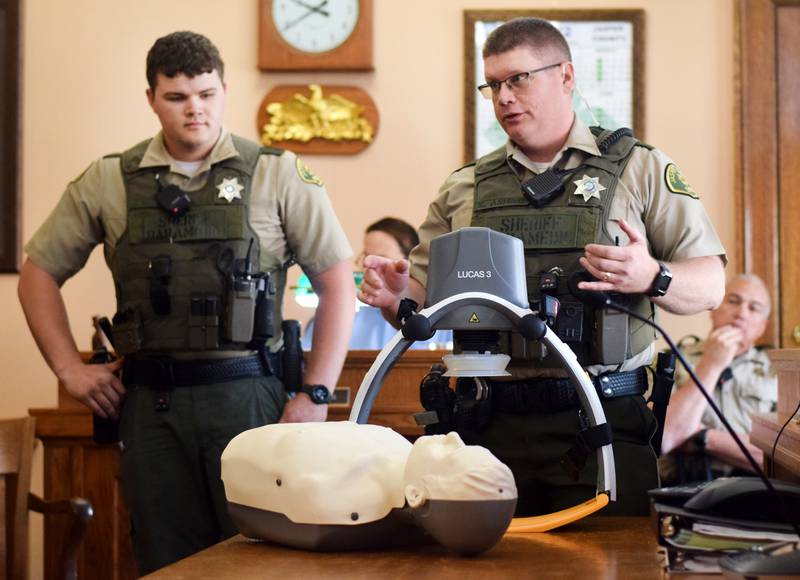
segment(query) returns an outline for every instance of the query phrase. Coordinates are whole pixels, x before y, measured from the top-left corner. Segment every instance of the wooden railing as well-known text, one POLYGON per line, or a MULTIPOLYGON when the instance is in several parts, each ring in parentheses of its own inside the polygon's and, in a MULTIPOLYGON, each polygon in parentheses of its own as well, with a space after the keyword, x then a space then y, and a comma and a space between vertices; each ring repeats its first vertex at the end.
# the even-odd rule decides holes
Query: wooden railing
POLYGON ((785 427, 772 456, 773 448, 779 431, 796 409, 800 399, 800 349, 782 349, 769 352, 769 356, 778 376, 778 401, 775 413, 753 415, 751 442, 764 452, 764 466, 768 473, 773 472, 776 478, 800 483, 800 420, 796 416, 785 427))

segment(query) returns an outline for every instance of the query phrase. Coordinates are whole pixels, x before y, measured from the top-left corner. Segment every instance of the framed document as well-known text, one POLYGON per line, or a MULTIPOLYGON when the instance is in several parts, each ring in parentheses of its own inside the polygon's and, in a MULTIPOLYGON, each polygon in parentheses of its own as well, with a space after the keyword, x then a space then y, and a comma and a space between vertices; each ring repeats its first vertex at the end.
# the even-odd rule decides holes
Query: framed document
POLYGON ((549 19, 564 35, 570 47, 576 76, 577 89, 573 95, 573 109, 588 126, 600 125, 608 129, 630 127, 638 138, 644 138, 644 10, 464 10, 464 39, 465 71, 464 158, 467 163, 504 145, 507 137, 496 120, 491 102, 480 96, 476 87, 484 81, 482 48, 487 36, 499 25, 514 18, 528 16, 549 19))

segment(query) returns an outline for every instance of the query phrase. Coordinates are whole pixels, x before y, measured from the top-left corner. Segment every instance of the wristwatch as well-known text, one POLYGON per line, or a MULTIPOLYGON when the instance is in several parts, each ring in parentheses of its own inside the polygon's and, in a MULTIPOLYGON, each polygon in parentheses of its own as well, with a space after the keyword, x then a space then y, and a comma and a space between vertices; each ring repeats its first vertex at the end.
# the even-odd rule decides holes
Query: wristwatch
POLYGON ((672 280, 672 274, 665 264, 662 262, 658 262, 659 271, 653 280, 650 288, 647 292, 646 295, 650 297, 658 297, 663 296, 666 294, 672 280))
POLYGON ((330 400, 330 391, 325 385, 317 384, 309 385, 311 384, 305 384, 301 387, 300 392, 306 393, 314 404, 327 404, 330 400))

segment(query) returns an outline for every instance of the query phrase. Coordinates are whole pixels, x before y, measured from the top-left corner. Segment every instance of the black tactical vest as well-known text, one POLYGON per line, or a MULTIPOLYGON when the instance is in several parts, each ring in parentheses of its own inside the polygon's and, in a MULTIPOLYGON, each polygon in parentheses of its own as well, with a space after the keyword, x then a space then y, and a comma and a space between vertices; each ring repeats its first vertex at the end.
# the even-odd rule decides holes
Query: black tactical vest
MULTIPOLYGON (((117 307, 113 330, 116 350, 122 354, 141 352, 159 353, 220 350, 240 350, 253 348, 252 335, 244 336, 240 324, 245 307, 255 308, 255 301, 247 293, 237 292, 236 280, 257 280, 274 301, 275 284, 261 273, 262 258, 260 242, 248 219, 252 177, 260 154, 281 155, 281 150, 260 147, 236 136, 231 136, 238 156, 226 159, 213 165, 205 186, 187 194, 191 200, 190 210, 179 217, 170 214, 157 202, 157 194, 168 186, 165 177, 170 167, 138 167, 151 140, 139 144, 119 156, 127 199, 127 227, 117 244, 111 266, 116 291, 117 307), (227 188, 230 201, 221 195, 227 188)), ((271 334, 277 336, 277 329, 271 328, 271 334)))
MULTIPOLYGON (((580 167, 567 177, 564 191, 545 207, 534 208, 522 194, 520 179, 509 165, 505 145, 475 162, 475 186, 473 215, 471 225, 486 227, 521 239, 524 245, 528 296, 532 307, 537 310, 541 296, 541 276, 547 273, 557 273, 557 288, 547 292, 560 300, 560 310, 554 329, 561 339, 570 346, 583 366, 594 364, 618 364, 641 352, 655 340, 654 332, 643 323, 606 311, 597 311, 573 298, 567 287, 568 277, 582 269, 578 261, 588 243, 611 245, 616 243, 607 230, 606 224, 616 186, 635 146, 647 146, 630 137, 623 137, 607 147, 603 155, 586 158, 580 167), (585 176, 599 178, 599 183, 606 188, 595 197, 585 200, 583 195, 575 195, 578 185, 574 184, 585 176), (616 349, 620 343, 602 335, 602 326, 627 329, 628 344, 616 349)), ((532 359, 541 355, 540 345, 525 341, 518 335, 501 337, 501 349, 516 359, 532 359)), ((615 300, 620 301, 644 316, 654 317, 654 307, 645 295, 614 295, 615 300)), ((594 126, 592 131, 599 143, 611 133, 594 126)), ((552 356, 548 356, 541 366, 561 366, 552 356)))

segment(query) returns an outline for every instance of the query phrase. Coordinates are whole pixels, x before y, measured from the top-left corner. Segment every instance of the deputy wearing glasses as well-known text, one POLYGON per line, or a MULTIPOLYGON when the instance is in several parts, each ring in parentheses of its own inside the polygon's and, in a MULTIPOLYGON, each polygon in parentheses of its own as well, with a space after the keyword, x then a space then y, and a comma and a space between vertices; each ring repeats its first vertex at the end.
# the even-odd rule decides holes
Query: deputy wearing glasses
MULTIPOLYGON (((697 195, 668 156, 624 132, 585 126, 572 111, 572 96, 576 80, 569 47, 561 33, 547 21, 524 17, 505 23, 490 34, 483 49, 485 81, 477 90, 492 102, 496 116, 509 139, 503 147, 452 173, 443 184, 420 229, 420 242, 407 263, 368 256, 360 298, 394 316, 403 297, 423 304, 431 239, 466 226, 484 226, 518 237, 524 242, 529 297, 534 309, 545 292, 560 300, 562 312, 554 327, 596 382, 612 432, 617 469, 618 501, 601 512, 609 515, 648 513, 646 490, 658 486, 656 458, 649 442, 656 423, 642 396, 648 386, 644 368, 654 358, 654 331, 632 319, 612 328, 606 313, 581 304, 567 290, 570 277, 583 276, 580 289, 610 292, 639 312, 653 318, 656 305, 677 314, 690 314, 717 307, 723 295, 725 252, 697 195)), ((467 443, 484 445, 513 470, 520 494, 517 515, 535 515, 566 508, 594 496, 596 476, 595 452, 578 436, 581 426, 577 397, 559 364, 519 338, 501 335, 496 350, 511 354, 511 381, 491 381, 491 423, 466 429, 460 434, 467 443)))

